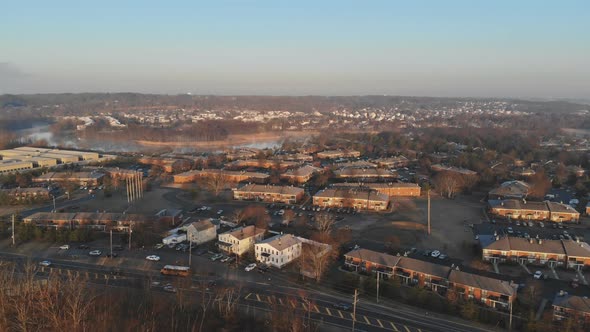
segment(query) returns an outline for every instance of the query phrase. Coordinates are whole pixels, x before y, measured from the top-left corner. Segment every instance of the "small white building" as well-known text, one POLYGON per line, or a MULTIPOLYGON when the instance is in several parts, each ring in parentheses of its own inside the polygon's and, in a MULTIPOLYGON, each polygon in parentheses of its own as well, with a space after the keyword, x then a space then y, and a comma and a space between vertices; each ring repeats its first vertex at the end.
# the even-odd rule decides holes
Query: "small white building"
POLYGON ((254 246, 256 242, 262 241, 265 233, 265 229, 255 227, 254 225, 249 225, 251 226, 241 227, 218 235, 218 246, 223 252, 241 255, 254 249, 254 246))
POLYGON ((192 244, 197 245, 214 240, 217 236, 217 228, 215 224, 211 222, 211 220, 207 219, 191 223, 186 229, 188 239, 192 244))
POLYGON ((166 237, 162 240, 163 244, 167 245, 176 244, 180 243, 187 240, 187 235, 184 233, 174 233, 166 237))
POLYGON ((257 261, 280 269, 287 264, 295 260, 301 255, 302 241, 298 238, 290 234, 280 234, 255 244, 255 255, 257 261))

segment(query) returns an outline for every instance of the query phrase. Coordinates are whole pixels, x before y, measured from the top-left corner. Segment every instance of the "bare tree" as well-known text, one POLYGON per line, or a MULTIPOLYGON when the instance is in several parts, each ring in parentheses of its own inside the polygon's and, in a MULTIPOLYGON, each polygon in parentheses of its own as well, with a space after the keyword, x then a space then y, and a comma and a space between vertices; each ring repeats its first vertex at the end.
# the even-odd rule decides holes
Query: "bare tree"
POLYGON ((231 217, 231 220, 238 225, 240 225, 245 222, 248 218, 248 215, 246 210, 242 209, 239 209, 234 211, 231 217))
POLYGON ((205 183, 204 183, 208 190, 210 190, 215 196, 219 196, 221 192, 222 191, 228 186, 229 182, 230 182, 228 177, 220 172, 211 175, 206 178, 205 183))
POLYGON ((464 186, 464 180, 462 176, 454 172, 448 172, 444 171, 437 174, 434 178, 434 184, 439 193, 444 196, 448 198, 453 198, 456 194, 460 192, 464 186))
POLYGON ((320 237, 324 243, 329 239, 334 225, 335 223, 335 219, 333 215, 328 213, 321 213, 316 215, 315 220, 318 233, 320 237))

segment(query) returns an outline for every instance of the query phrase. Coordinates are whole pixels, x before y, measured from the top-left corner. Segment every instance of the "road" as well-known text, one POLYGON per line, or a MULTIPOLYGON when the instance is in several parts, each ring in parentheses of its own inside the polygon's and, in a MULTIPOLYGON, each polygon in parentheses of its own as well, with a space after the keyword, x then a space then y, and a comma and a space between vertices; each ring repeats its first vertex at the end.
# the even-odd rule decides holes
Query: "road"
MULTIPOLYGON (((348 329, 352 326, 354 316, 352 310, 340 310, 333 307, 335 303, 352 303, 351 295, 335 294, 324 291, 307 289, 303 286, 291 287, 281 278, 280 272, 262 275, 252 272, 248 273, 234 268, 235 272, 225 276, 217 274, 206 274, 191 277, 189 286, 184 286, 178 290, 186 293, 201 292, 203 283, 213 279, 220 285, 240 286, 241 294, 239 304, 244 307, 265 311, 276 310, 280 305, 301 316, 328 325, 348 329)), ((356 308, 356 326, 358 330, 371 331, 418 332, 435 331, 447 332, 476 331, 490 331, 490 329, 474 326, 470 323, 441 315, 429 314, 420 309, 400 306, 380 305, 361 299, 356 308)), ((145 287, 155 280, 165 283, 176 283, 187 279, 161 276, 156 268, 149 271, 120 266, 115 268, 95 264, 63 260, 53 260, 50 267, 40 267, 40 274, 46 274, 50 271, 66 275, 80 275, 92 282, 121 287, 145 287)), ((43 257, 31 257, 14 253, 0 252, 0 260, 16 262, 20 265, 27 261, 36 262, 47 259, 43 257)))

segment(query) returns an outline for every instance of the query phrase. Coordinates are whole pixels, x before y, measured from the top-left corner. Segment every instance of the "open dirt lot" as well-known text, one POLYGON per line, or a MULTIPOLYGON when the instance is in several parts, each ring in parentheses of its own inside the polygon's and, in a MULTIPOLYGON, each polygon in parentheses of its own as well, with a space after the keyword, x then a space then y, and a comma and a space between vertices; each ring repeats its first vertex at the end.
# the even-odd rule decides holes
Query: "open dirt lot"
POLYGON ((465 246, 473 244, 473 235, 471 229, 465 226, 466 224, 477 223, 481 222, 483 204, 476 198, 469 196, 463 196, 450 200, 434 196, 431 199, 431 235, 427 236, 427 200, 423 198, 396 200, 394 212, 387 214, 364 214, 360 221, 350 220, 344 224, 353 230, 353 238, 363 247, 378 250, 383 250, 386 244, 396 237, 401 247, 409 248, 414 247, 420 249, 436 249, 441 250, 452 257, 469 261, 474 257, 471 251, 465 250, 465 246))

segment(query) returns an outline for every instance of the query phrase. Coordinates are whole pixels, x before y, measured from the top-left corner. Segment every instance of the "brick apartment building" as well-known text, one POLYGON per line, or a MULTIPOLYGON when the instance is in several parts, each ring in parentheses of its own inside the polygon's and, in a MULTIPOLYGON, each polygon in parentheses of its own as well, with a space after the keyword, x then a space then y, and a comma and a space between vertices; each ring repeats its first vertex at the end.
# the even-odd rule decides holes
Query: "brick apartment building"
POLYGON ((204 169, 202 170, 193 170, 178 174, 173 176, 174 182, 178 184, 195 182, 199 179, 203 179, 215 177, 222 177, 229 182, 241 182, 246 181, 258 183, 263 183, 267 181, 269 177, 268 174, 256 172, 238 171, 233 171, 217 169, 204 169))
POLYGON ((82 228, 93 228, 103 230, 107 229, 122 230, 127 230, 135 223, 142 223, 155 220, 156 219, 144 215, 134 214, 110 213, 79 212, 75 213, 62 213, 38 212, 23 219, 24 223, 32 224, 40 227, 71 228, 69 229, 82 228))
POLYGON ((553 321, 559 322, 571 320, 574 326, 578 326, 587 331, 590 327, 590 300, 587 296, 581 297, 583 296, 570 295, 563 292, 558 292, 553 301, 553 321))
POLYGON ((385 169, 373 168, 364 168, 346 167, 348 168, 343 168, 334 172, 337 179, 338 178, 350 180, 375 179, 391 181, 398 177, 397 173, 385 169))
POLYGON ((103 173, 95 172, 49 172, 32 179, 33 183, 61 183, 70 182, 75 183, 82 186, 97 186, 102 183, 103 173))
POLYGON ((427 288, 442 293, 452 289, 466 299, 473 299, 488 307, 507 309, 516 297, 516 289, 511 283, 501 280, 472 273, 465 272, 446 266, 403 256, 395 256, 360 248, 349 252, 345 254, 345 265, 350 269, 367 273, 378 273, 390 277, 398 278, 402 283, 427 288))
POLYGON ((319 159, 327 159, 348 158, 357 158, 361 155, 359 151, 353 150, 326 150, 317 153, 316 156, 319 159))
POLYGON ((586 267, 590 266, 590 247, 587 243, 570 240, 555 240, 527 239, 516 237, 503 237, 482 248, 482 260, 496 263, 501 263, 510 261, 523 264, 544 265, 552 267, 564 267, 577 270, 581 270, 586 267))
POLYGON ((511 219, 515 219, 539 221, 564 222, 579 222, 580 213, 569 205, 555 202, 543 201, 545 202, 535 202, 523 200, 508 199, 506 200, 489 200, 488 203, 490 213, 497 216, 511 219))
POLYGON ((370 189, 375 190, 390 197, 419 197, 421 193, 421 187, 417 184, 413 183, 395 182, 391 182, 389 183, 364 183, 361 185, 354 183, 345 183, 334 185, 340 187, 364 187, 370 189))
POLYGON ((323 170, 320 168, 308 165, 306 165, 299 168, 287 171, 279 176, 283 179, 288 181, 292 183, 298 183, 300 184, 308 182, 314 175, 319 173, 323 170))
POLYGON ((389 197, 375 190, 360 188, 350 188, 333 186, 333 187, 324 189, 316 193, 313 197, 313 204, 322 207, 341 207, 354 208, 358 210, 363 210, 382 211, 387 210, 389 203, 389 197))
POLYGON ((279 202, 289 204, 295 204, 304 196, 304 190, 301 188, 290 186, 258 185, 260 184, 246 184, 239 188, 233 190, 233 196, 235 200, 253 200, 267 202, 279 202))

